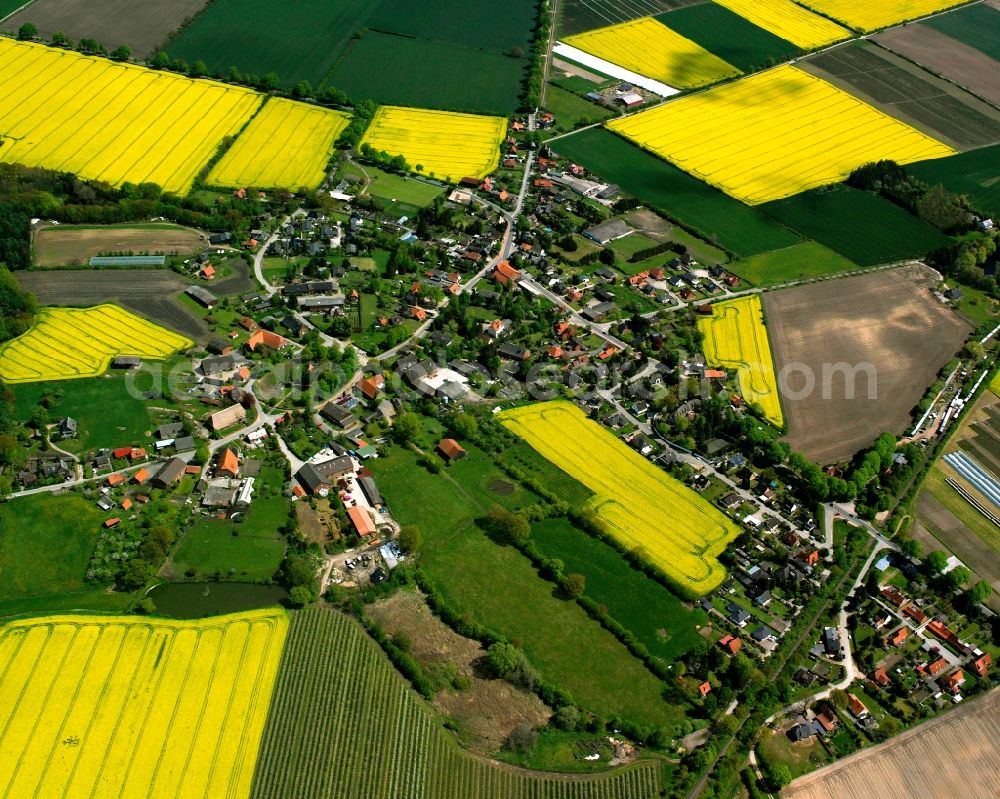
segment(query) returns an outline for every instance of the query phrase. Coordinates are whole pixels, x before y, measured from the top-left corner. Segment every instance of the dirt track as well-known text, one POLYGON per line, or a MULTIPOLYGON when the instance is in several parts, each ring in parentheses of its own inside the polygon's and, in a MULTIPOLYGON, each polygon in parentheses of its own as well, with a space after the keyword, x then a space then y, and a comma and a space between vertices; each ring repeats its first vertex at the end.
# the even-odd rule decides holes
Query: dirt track
POLYGON ((909 423, 911 411, 940 368, 960 348, 971 327, 954 312, 936 301, 927 286, 936 274, 925 267, 908 267, 766 293, 763 297, 771 344, 780 379, 790 446, 821 465, 848 458, 884 431, 898 433, 909 423), (846 363, 857 370, 851 382, 837 366, 846 363), (808 392, 809 374, 814 381, 814 389, 808 392), (853 383, 854 393, 851 397, 848 382, 853 383))
POLYGON ((998 797, 996 778, 1000 771, 1000 688, 991 693, 948 711, 942 716, 908 731, 884 744, 864 750, 797 780, 781 792, 782 799, 885 799, 889 797, 912 799, 940 799, 944 797, 998 797))
POLYGON ((136 57, 145 58, 187 19, 194 16, 206 4, 206 0, 158 0, 154 2, 138 2, 131 0, 35 0, 31 5, 7 19, 2 26, 3 32, 16 32, 22 24, 30 22, 35 25, 42 36, 49 38, 56 32, 61 32, 74 41, 84 38, 93 38, 111 50, 123 45, 129 46, 136 57))
POLYGON ((996 78, 1000 65, 985 54, 927 26, 919 25, 909 25, 890 30, 873 37, 876 42, 919 64, 994 103, 1000 104, 1000 82, 996 78))

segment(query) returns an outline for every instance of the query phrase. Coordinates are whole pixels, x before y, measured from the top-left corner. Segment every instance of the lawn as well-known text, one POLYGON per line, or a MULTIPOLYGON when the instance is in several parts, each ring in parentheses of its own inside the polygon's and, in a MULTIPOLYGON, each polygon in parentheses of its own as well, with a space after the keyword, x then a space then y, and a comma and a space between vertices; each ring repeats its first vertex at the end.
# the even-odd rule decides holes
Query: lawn
POLYGON ((129 394, 127 379, 118 375, 77 380, 22 384, 10 387, 15 396, 15 411, 18 419, 23 422, 30 420, 42 395, 48 392, 55 400, 47 412, 50 421, 54 423, 67 416, 76 419, 80 435, 75 439, 57 442, 61 448, 80 453, 89 449, 137 444, 149 438, 149 433, 155 425, 143 401, 129 394))
POLYGON ((519 440, 514 445, 507 448, 501 456, 505 462, 520 469, 542 484, 549 491, 573 507, 579 507, 593 497, 593 493, 589 489, 546 459, 524 441, 519 440))
POLYGON ((706 623, 707 615, 700 609, 690 610, 671 592, 628 564, 620 554, 606 544, 575 528, 566 519, 551 519, 534 524, 532 537, 539 549, 548 556, 563 560, 565 573, 581 573, 586 579, 585 595, 607 608, 610 615, 632 632, 654 657, 670 663, 694 647, 700 637, 696 627, 706 623))
POLYGON ((749 207, 604 129, 590 129, 550 144, 558 153, 579 163, 604 179, 619 185, 624 192, 633 196, 712 242, 740 256, 748 256, 793 245, 801 240, 797 235, 769 219, 756 209, 749 207))
POLYGON ((743 17, 724 7, 713 3, 688 6, 658 15, 655 19, 731 64, 744 71, 760 68, 785 60, 800 53, 800 49, 790 42, 753 24, 743 17))
POLYGON ((506 116, 518 108, 524 79, 528 69, 528 60, 470 47, 436 41, 432 42, 392 35, 369 29, 352 42, 327 79, 326 85, 339 88, 355 99, 372 99, 381 104, 408 106, 506 116))
POLYGON ((941 184, 954 193, 967 195, 979 211, 994 216, 1000 216, 1000 145, 995 145, 941 159, 909 164, 906 171, 932 185, 941 184))
MULTIPOLYGON (((678 711, 660 700, 660 683, 606 631, 588 617, 577 604, 555 598, 552 585, 540 578, 528 560, 514 549, 493 543, 474 523, 484 496, 479 489, 470 491, 466 476, 453 469, 435 476, 416 463, 416 454, 396 447, 388 455, 369 464, 394 515, 402 524, 418 525, 426 539, 419 560, 420 567, 452 605, 469 612, 478 621, 519 642, 543 678, 570 692, 581 706, 607 716, 622 715, 645 724, 669 724, 679 720, 678 711), (453 473, 461 488, 444 477, 453 473)), ((477 458, 476 448, 470 448, 470 458, 477 458)))
POLYGON ((368 193, 381 200, 388 212, 394 215, 414 215, 419 209, 428 205, 444 192, 442 188, 409 177, 390 174, 374 168, 369 167, 365 169, 373 179, 368 193))
POLYGON ((122 610, 130 598, 129 594, 108 594, 104 587, 85 581, 87 566, 105 515, 92 503, 75 494, 61 495, 41 494, 7 501, 0 508, 0 616, 26 612, 71 610, 122 610))
POLYGON ((933 250, 947 245, 951 239, 926 223, 877 195, 845 186, 830 189, 820 189, 762 205, 761 210, 773 219, 822 244, 860 266, 869 266, 921 257, 933 250))
POLYGON ((936 16, 921 23, 986 54, 996 60, 1000 61, 1000 39, 997 35, 997 31, 1000 27, 1000 10, 985 4, 976 4, 949 13, 936 16))
POLYGON ((761 287, 817 278, 858 269, 857 265, 835 252, 813 241, 808 241, 787 248, 766 253, 733 263, 727 268, 732 272, 751 285, 761 287))
MULTIPOLYGON (((579 126, 601 122, 613 116, 613 112, 605 106, 600 105, 550 83, 546 90, 544 107, 556 116, 554 128, 557 132, 567 132, 579 126)), ((597 85, 583 79, 578 78, 590 87, 586 91, 596 89, 597 85)))

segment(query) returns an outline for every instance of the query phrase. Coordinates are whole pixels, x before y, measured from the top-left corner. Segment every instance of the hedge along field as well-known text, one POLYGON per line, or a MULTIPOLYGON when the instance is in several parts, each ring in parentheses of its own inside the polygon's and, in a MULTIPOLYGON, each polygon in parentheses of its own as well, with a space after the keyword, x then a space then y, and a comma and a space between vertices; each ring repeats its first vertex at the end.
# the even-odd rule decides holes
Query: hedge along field
POLYGON ((519 108, 523 84, 530 66, 527 59, 445 42, 426 41, 369 30, 352 42, 324 84, 341 89, 354 99, 372 99, 378 103, 507 116, 519 108))
POLYGON ((621 554, 605 543, 576 528, 567 519, 549 519, 533 524, 532 541, 543 554, 563 561, 565 574, 579 573, 585 576, 585 596, 604 606, 612 617, 635 635, 651 654, 665 665, 679 658, 696 646, 699 639, 698 627, 706 623, 708 616, 699 608, 691 609, 663 586, 628 564, 621 554))
POLYGON ((167 191, 183 194, 189 190, 198 173, 212 157, 225 137, 235 135, 259 107, 262 96, 249 90, 148 69, 25 42, 0 39, 0 160, 71 173, 113 184, 154 182, 167 191))
POLYGON ((879 0, 875 2, 868 0, 802 0, 805 6, 863 32, 867 32, 932 14, 964 3, 969 0, 879 0))
POLYGON ((148 359, 163 360, 178 351, 192 346, 192 341, 113 305, 106 304, 85 309, 61 308, 42 308, 32 329, 5 344, 0 349, 0 379, 12 384, 48 380, 58 380, 97 376, 105 371, 114 356, 133 355, 148 359))
POLYGON ((739 69, 651 17, 644 17, 635 20, 568 37, 562 40, 567 44, 644 76, 655 79, 675 88, 695 88, 739 75, 739 69))
POLYGON ((871 266, 922 257, 929 252, 949 244, 951 239, 925 222, 873 193, 842 185, 835 188, 813 191, 761 206, 765 214, 862 266, 871 266))
POLYGON ((327 799, 399 799, 407 796, 434 799, 654 799, 663 787, 660 763, 646 761, 599 776, 579 777, 529 772, 464 754, 433 712, 400 677, 379 648, 353 620, 329 608, 315 607, 294 613, 272 700, 250 796, 254 799, 327 799))
POLYGON ((551 142, 550 147, 560 154, 581 164, 604 179, 620 186, 622 190, 695 231, 701 236, 740 256, 748 256, 793 245, 801 241, 800 237, 770 220, 756 209, 751 208, 606 130, 594 128, 551 142))
POLYGON ((737 370, 737 378, 740 391, 747 403, 760 406, 766 419, 780 429, 784 424, 779 388, 759 294, 755 294, 712 305, 712 316, 698 319, 698 327, 704 335, 704 350, 707 360, 711 365, 737 370))
POLYGON ((277 74, 285 86, 290 87, 305 79, 318 88, 356 32, 366 26, 380 6, 379 0, 339 0, 335 4, 325 0, 301 0, 277 4, 270 0, 213 0, 165 48, 171 56, 192 63, 201 59, 211 72, 226 73, 234 65, 242 72, 263 76, 269 73, 277 74))
POLYGON ((302 186, 315 189, 323 181, 336 139, 349 123, 351 115, 274 97, 268 101, 209 174, 207 182, 217 186, 297 189, 302 186))
POLYGON ((11 623, 0 630, 0 794, 7 796, 153 796, 240 797, 247 796, 288 623, 287 614, 277 608, 187 622, 131 617, 54 616, 11 623))
POLYGON ((801 50, 794 44, 760 27, 744 17, 720 4, 710 2, 700 5, 688 6, 656 16, 659 22, 743 71, 766 66, 769 62, 782 61, 799 54, 801 50))
POLYGON ((911 164, 906 168, 910 173, 932 185, 942 184, 950 191, 968 196, 979 210, 995 217, 1000 215, 1000 145, 994 145, 945 158, 911 164))
POLYGON ((428 176, 457 181, 464 177, 483 177, 493 171, 499 163, 500 146, 506 132, 506 120, 502 118, 419 109, 384 106, 379 108, 358 146, 366 145, 394 156, 403 155, 411 170, 428 176))
POLYGON ((719 4, 740 15, 756 25, 804 49, 809 50, 843 40, 851 36, 851 32, 831 21, 809 11, 792 0, 714 0, 719 4))
POLYGON ((860 101, 840 89, 795 67, 783 66, 695 95, 682 98, 641 113, 609 122, 606 126, 742 201, 753 205, 797 194, 808 189, 844 180, 856 166, 886 158, 902 163, 952 155, 954 150, 860 101))
POLYGON ((580 409, 568 402, 554 401, 506 410, 498 416, 502 423, 557 466, 594 492, 596 496, 586 507, 615 540, 662 571, 686 593, 702 595, 715 589, 725 577, 725 570, 716 558, 740 532, 734 523, 692 491, 665 473, 584 415, 580 409))

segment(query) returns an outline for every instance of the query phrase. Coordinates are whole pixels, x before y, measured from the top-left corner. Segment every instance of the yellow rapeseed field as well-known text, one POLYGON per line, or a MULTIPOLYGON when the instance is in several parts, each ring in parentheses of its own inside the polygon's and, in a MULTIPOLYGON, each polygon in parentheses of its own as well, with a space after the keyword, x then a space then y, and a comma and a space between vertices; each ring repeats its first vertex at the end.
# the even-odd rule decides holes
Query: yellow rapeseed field
POLYGON ((135 617, 59 616, 17 621, 0 628, 0 795, 14 797, 248 797, 257 755, 288 624, 287 614, 277 608, 193 621, 175 621, 135 617))
POLYGON ((41 310, 35 323, 30 330, 0 347, 0 378, 8 384, 98 376, 106 370, 112 358, 121 355, 137 356, 153 360, 163 360, 178 351, 193 345, 190 340, 114 305, 105 304, 83 309, 46 307, 41 310))
POLYGON ((950 147, 885 114, 827 82, 792 66, 781 66, 693 96, 681 98, 644 112, 609 122, 607 126, 747 204, 757 204, 789 196, 820 186, 844 180, 856 166, 888 158, 903 164, 955 154, 950 147))
POLYGON ((508 410, 498 415, 502 422, 547 459, 595 493, 588 507, 612 536, 632 551, 636 552, 692 593, 705 594, 717 587, 725 577, 725 571, 716 558, 740 532, 733 522, 687 487, 665 473, 583 414, 576 406, 564 401, 553 401, 508 410))
POLYGON ((698 319, 698 326, 704 335, 704 351, 709 365, 736 370, 740 392, 746 402, 759 404, 768 420, 777 427, 783 427, 784 421, 777 380, 767 332, 763 319, 763 311, 760 296, 756 294, 712 305, 713 316, 698 319))
POLYGON ((280 98, 275 98, 268 101, 209 174, 208 182, 217 186, 297 189, 302 186, 315 189, 322 181, 337 138, 349 123, 351 115, 280 98))
POLYGON ((851 32, 831 21, 813 13, 799 5, 793 0, 715 0, 721 5, 742 16, 754 24, 792 43, 801 48, 809 50, 843 40, 851 36, 851 32))
POLYGON ((825 15, 838 20, 860 31, 867 32, 924 16, 965 3, 968 0, 878 0, 874 3, 870 0, 803 0, 803 4, 825 15))
POLYGON ((104 181, 112 184, 153 182, 170 192, 185 193, 226 136, 234 135, 248 121, 263 99, 259 94, 246 89, 203 80, 194 80, 173 74, 5 38, 0 40, 0 157, 2 161, 73 172, 85 178, 104 181))
POLYGON ((358 146, 369 145, 376 150, 403 156, 412 170, 424 175, 454 181, 467 177, 481 178, 495 170, 499 163, 500 145, 506 134, 507 121, 503 118, 468 114, 391 106, 381 106, 358 146))
POLYGON ((699 87, 741 74, 740 70, 649 16, 564 38, 565 43, 631 71, 681 89, 699 87))

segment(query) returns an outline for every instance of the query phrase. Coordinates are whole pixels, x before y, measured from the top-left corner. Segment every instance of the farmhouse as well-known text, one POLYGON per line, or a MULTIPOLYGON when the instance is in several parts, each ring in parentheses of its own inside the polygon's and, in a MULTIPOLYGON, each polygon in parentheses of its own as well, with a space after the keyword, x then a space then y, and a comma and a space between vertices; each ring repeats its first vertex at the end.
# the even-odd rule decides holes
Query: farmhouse
POLYGON ((344 430, 354 429, 360 424, 351 411, 333 401, 329 401, 320 411, 320 416, 324 419, 336 425, 344 430))
POLYGON ((247 346, 251 351, 255 351, 257 347, 262 345, 277 350, 287 346, 290 342, 282 336, 267 330, 257 329, 250 337, 247 342, 247 346))
POLYGON ((161 488, 167 488, 173 485, 182 478, 185 472, 186 464, 181 458, 174 457, 161 468, 152 482, 154 486, 161 488))
POLYGON ((226 447, 220 454, 218 458, 218 463, 216 471, 218 475, 222 475, 237 479, 239 475, 239 458, 235 451, 230 447, 226 447))
POLYGON ((207 422, 210 429, 214 431, 220 431, 246 419, 246 409, 237 403, 222 410, 214 412, 208 416, 207 422))

